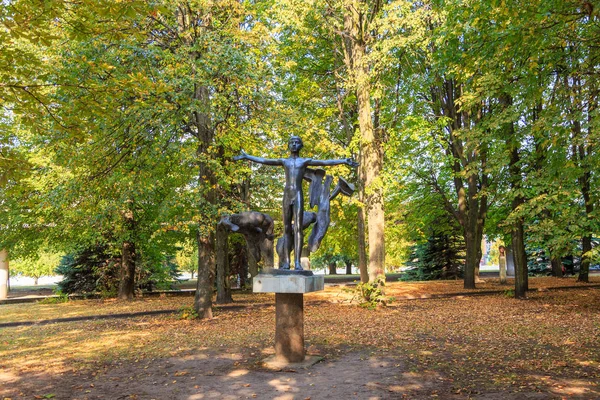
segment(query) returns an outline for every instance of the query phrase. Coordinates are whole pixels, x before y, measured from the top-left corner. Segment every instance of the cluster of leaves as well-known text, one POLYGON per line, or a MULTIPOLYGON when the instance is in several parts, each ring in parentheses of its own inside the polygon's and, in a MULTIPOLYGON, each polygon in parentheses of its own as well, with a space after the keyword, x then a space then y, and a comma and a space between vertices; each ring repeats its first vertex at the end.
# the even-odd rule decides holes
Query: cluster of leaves
POLYGON ((381 306, 386 306, 392 299, 385 294, 385 286, 386 284, 385 277, 379 277, 373 282, 362 282, 358 283, 355 289, 356 294, 360 300, 360 306, 370 309, 374 309, 381 306))
POLYGON ((56 274, 54 270, 58 267, 61 258, 60 254, 50 252, 41 250, 40 253, 33 257, 13 260, 10 263, 10 270, 11 274, 27 276, 28 277, 34 278, 36 285, 39 278, 43 276, 52 276, 56 274))

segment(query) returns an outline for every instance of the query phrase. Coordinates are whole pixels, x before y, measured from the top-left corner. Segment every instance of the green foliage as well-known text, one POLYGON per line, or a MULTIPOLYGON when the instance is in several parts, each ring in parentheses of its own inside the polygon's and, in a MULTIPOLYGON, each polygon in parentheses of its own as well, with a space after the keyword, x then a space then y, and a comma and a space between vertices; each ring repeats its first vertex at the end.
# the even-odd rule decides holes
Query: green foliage
POLYGON ((462 274, 465 259, 464 242, 459 236, 444 233, 431 235, 425 242, 415 245, 410 260, 405 264, 409 267, 402 276, 402 280, 415 280, 458 279, 462 274))
POLYGON ((37 279, 43 276, 50 276, 55 275, 55 270, 59 265, 61 257, 59 254, 41 250, 40 253, 30 258, 10 260, 11 275, 12 273, 37 279))
POLYGON ((355 290, 357 296, 360 300, 360 306, 370 309, 374 309, 381 306, 386 306, 392 299, 385 296, 385 277, 379 276, 374 282, 370 282, 358 283, 355 290))
POLYGON ((57 296, 55 297, 48 297, 40 301, 39 303, 44 304, 54 304, 65 303, 69 301, 69 297, 68 294, 63 292, 59 289, 58 289, 53 292, 57 296))
POLYGON ((193 320, 198 318, 198 314, 195 309, 193 305, 189 305, 191 306, 184 306, 179 309, 178 312, 179 319, 186 320, 193 320))
POLYGON ((355 264, 356 260, 352 257, 346 254, 333 253, 324 251, 319 251, 317 256, 311 259, 311 269, 317 270, 330 268, 333 266, 334 269, 340 267, 346 268, 347 264, 355 264))
MULTIPOLYGON (((103 297, 114 297, 118 292, 121 263, 121 258, 110 254, 105 246, 95 246, 64 256, 55 272, 63 276, 63 280, 58 283, 59 288, 63 293, 99 294, 103 297)), ((171 289, 172 285, 176 280, 179 273, 173 257, 166 256, 156 253, 151 255, 146 254, 145 257, 139 257, 139 261, 136 266, 136 287, 140 290, 171 289)))
MULTIPOLYGON (((16 0, 0 3, 0 150, 0 246, 9 248, 15 270, 32 275, 38 251, 51 243, 51 252, 67 253, 101 244, 110 258, 118 258, 124 241, 135 243, 140 282, 168 282, 174 271, 166 256, 185 243, 209 236, 220 214, 247 208, 268 212, 278 221, 281 171, 229 161, 240 149, 266 156, 282 156, 288 134, 302 134, 308 153, 320 158, 357 156, 360 144, 356 87, 368 83, 373 128, 383 137, 378 145, 385 158, 383 175, 378 179, 386 204, 386 265, 397 268, 408 255, 408 243, 421 242, 413 258, 425 259, 419 280, 432 278, 445 262, 435 255, 444 235, 456 232, 446 221, 449 215, 464 233, 484 234, 473 222, 484 224, 487 234, 508 240, 514 224, 524 224, 528 245, 558 258, 581 252, 576 242, 600 232, 598 182, 600 128, 598 42, 598 11, 585 2, 559 0, 483 2, 416 2, 397 0, 382 2, 310 1, 196 1, 183 8, 178 2, 152 1, 43 2, 16 0), (348 34, 344 34, 347 12, 355 7, 362 19, 368 76, 356 79, 362 68, 348 68, 348 34), (442 225, 433 235, 427 228, 442 225)), ((322 246, 330 255, 316 253, 315 266, 324 265, 331 254, 356 258, 358 198, 338 198, 332 202, 332 224, 322 246)), ((179 268, 195 271, 194 252, 187 248, 176 257, 179 268)), ((98 281, 115 279, 97 271, 115 269, 117 264, 85 270, 98 281)), ((327 171, 359 183, 360 178, 342 166, 327 171)), ((94 288, 113 293, 115 284, 93 283, 94 288)))
POLYGON ((61 292, 69 294, 77 293, 82 294, 101 293, 107 296, 115 296, 118 289, 118 282, 120 263, 120 258, 110 255, 105 247, 97 246, 64 256, 56 270, 56 273, 63 276, 63 280, 58 283, 58 287, 61 292))

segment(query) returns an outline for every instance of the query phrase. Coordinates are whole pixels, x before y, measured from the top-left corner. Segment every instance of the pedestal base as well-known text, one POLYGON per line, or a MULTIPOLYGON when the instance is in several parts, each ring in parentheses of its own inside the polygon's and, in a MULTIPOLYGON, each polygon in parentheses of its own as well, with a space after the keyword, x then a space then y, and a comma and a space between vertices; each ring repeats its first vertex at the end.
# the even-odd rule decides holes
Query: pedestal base
POLYGON ((253 292, 275 293, 276 313, 275 355, 265 362, 280 368, 298 364, 303 364, 305 360, 304 335, 303 294, 324 289, 324 276, 314 276, 311 271, 302 271, 298 272, 288 271, 270 270, 257 275, 253 280, 253 292))
POLYGON ((301 362, 305 359, 304 346, 304 337, 303 330, 304 326, 303 309, 303 294, 291 293, 276 293, 276 323, 275 346, 275 357, 283 362, 294 363, 301 362))
POLYGON ((266 358, 263 362, 263 366, 269 369, 279 371, 283 370, 296 369, 305 369, 310 367, 324 359, 320 356, 311 355, 307 355, 302 362, 291 363, 284 360, 279 359, 275 354, 266 358))

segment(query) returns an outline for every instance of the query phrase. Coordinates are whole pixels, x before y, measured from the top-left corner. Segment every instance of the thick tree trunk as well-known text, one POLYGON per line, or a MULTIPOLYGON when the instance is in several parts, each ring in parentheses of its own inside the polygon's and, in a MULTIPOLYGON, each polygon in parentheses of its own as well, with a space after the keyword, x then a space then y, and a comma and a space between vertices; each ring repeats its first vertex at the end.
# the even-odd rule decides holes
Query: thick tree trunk
POLYGON ((526 293, 528 289, 528 276, 527 259, 524 242, 524 230, 522 221, 518 220, 513 224, 512 233, 512 247, 515 266, 515 298, 526 298, 526 293))
POLYGON ((136 264, 135 259, 136 255, 135 250, 135 244, 130 241, 124 241, 122 245, 121 274, 118 295, 118 299, 123 300, 130 300, 134 298, 135 282, 135 266, 136 264))
POLYGON ((477 266, 478 268, 479 260, 477 257, 478 252, 477 249, 480 245, 476 238, 476 232, 471 230, 467 230, 464 235, 465 240, 466 244, 466 256, 464 276, 464 289, 475 289, 475 273, 477 266))
POLYGON ((551 257, 551 261, 552 275, 556 277, 563 277, 563 266, 561 258, 556 256, 551 257))
POLYGON ((335 263, 331 263, 329 264, 328 265, 329 275, 332 275, 337 274, 337 264, 335 263))
POLYGON ((589 282, 589 270, 591 262, 592 242, 592 235, 587 235, 582 237, 582 255, 581 260, 580 271, 578 277, 578 282, 589 282))
POLYGON ((217 292, 216 303, 219 304, 233 303, 229 278, 228 231, 221 225, 217 225, 216 238, 216 266, 217 292))
POLYGON ((350 261, 346 261, 345 263, 346 269, 346 273, 347 275, 351 275, 352 273, 352 263, 350 261))
POLYGON ((381 175, 383 164, 383 151, 381 139, 373 126, 371 113, 369 76, 364 45, 355 42, 354 49, 355 60, 358 70, 356 75, 357 87, 357 95, 359 118, 359 124, 361 136, 360 167, 363 171, 364 181, 364 194, 367 218, 369 266, 369 281, 374 282, 381 276, 385 279, 384 271, 385 261, 383 185, 381 183, 381 175))
MULTIPOLYGON (((345 64, 357 97, 357 104, 359 128, 361 136, 359 158, 360 165, 359 176, 361 180, 359 187, 359 197, 364 203, 364 211, 366 215, 359 216, 359 225, 366 220, 367 226, 368 254, 368 269, 369 281, 373 282, 380 276, 385 279, 384 271, 385 259, 384 224, 384 210, 383 187, 380 177, 383 165, 383 153, 381 131, 373 126, 371 107, 371 80, 367 50, 370 32, 368 28, 372 17, 379 13, 382 2, 370 3, 366 1, 344 0, 344 33, 342 37, 344 48, 345 64)), ((361 282, 365 279, 361 257, 360 231, 364 232, 364 224, 359 229, 359 268, 361 268, 361 282)))
POLYGON ((0 299, 6 299, 8 296, 9 288, 8 284, 9 278, 9 262, 8 251, 5 249, 1 249, 0 252, 0 299))
POLYGON ((359 206, 358 211, 358 218, 357 223, 358 233, 357 237, 358 245, 358 267, 360 275, 361 283, 367 283, 369 280, 368 267, 367 263, 366 242, 364 208, 359 206))
POLYGON ((194 308, 199 318, 212 318, 212 299, 213 293, 215 257, 214 244, 214 233, 211 232, 204 236, 199 231, 197 235, 198 247, 198 273, 197 288, 194 303, 194 308))

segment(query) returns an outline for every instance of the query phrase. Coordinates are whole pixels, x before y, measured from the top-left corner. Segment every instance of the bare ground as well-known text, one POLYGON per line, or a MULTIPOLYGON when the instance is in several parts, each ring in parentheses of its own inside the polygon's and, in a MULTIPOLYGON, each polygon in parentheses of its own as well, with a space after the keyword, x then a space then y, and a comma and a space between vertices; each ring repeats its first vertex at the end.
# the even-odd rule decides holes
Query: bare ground
MULTIPOLYGON (((529 300, 521 301, 502 295, 457 298, 397 301, 387 308, 372 311, 353 305, 324 303, 306 303, 306 331, 308 353, 322 355, 323 361, 309 368, 290 371, 269 371, 260 362, 273 351, 274 307, 250 307, 244 310, 223 310, 211 321, 186 321, 173 315, 140 317, 124 320, 85 321, 39 326, 0 329, 0 399, 218 399, 470 399, 492 400, 545 399, 600 399, 600 289, 581 288, 566 291, 532 293, 529 300)), ((53 307, 64 313, 83 304, 96 308, 98 313, 116 304, 91 301, 87 303, 37 306, 43 314, 53 307)), ((158 299, 131 304, 137 309, 146 304, 156 307, 158 299)), ((23 305, 28 314, 37 305, 23 305)))

